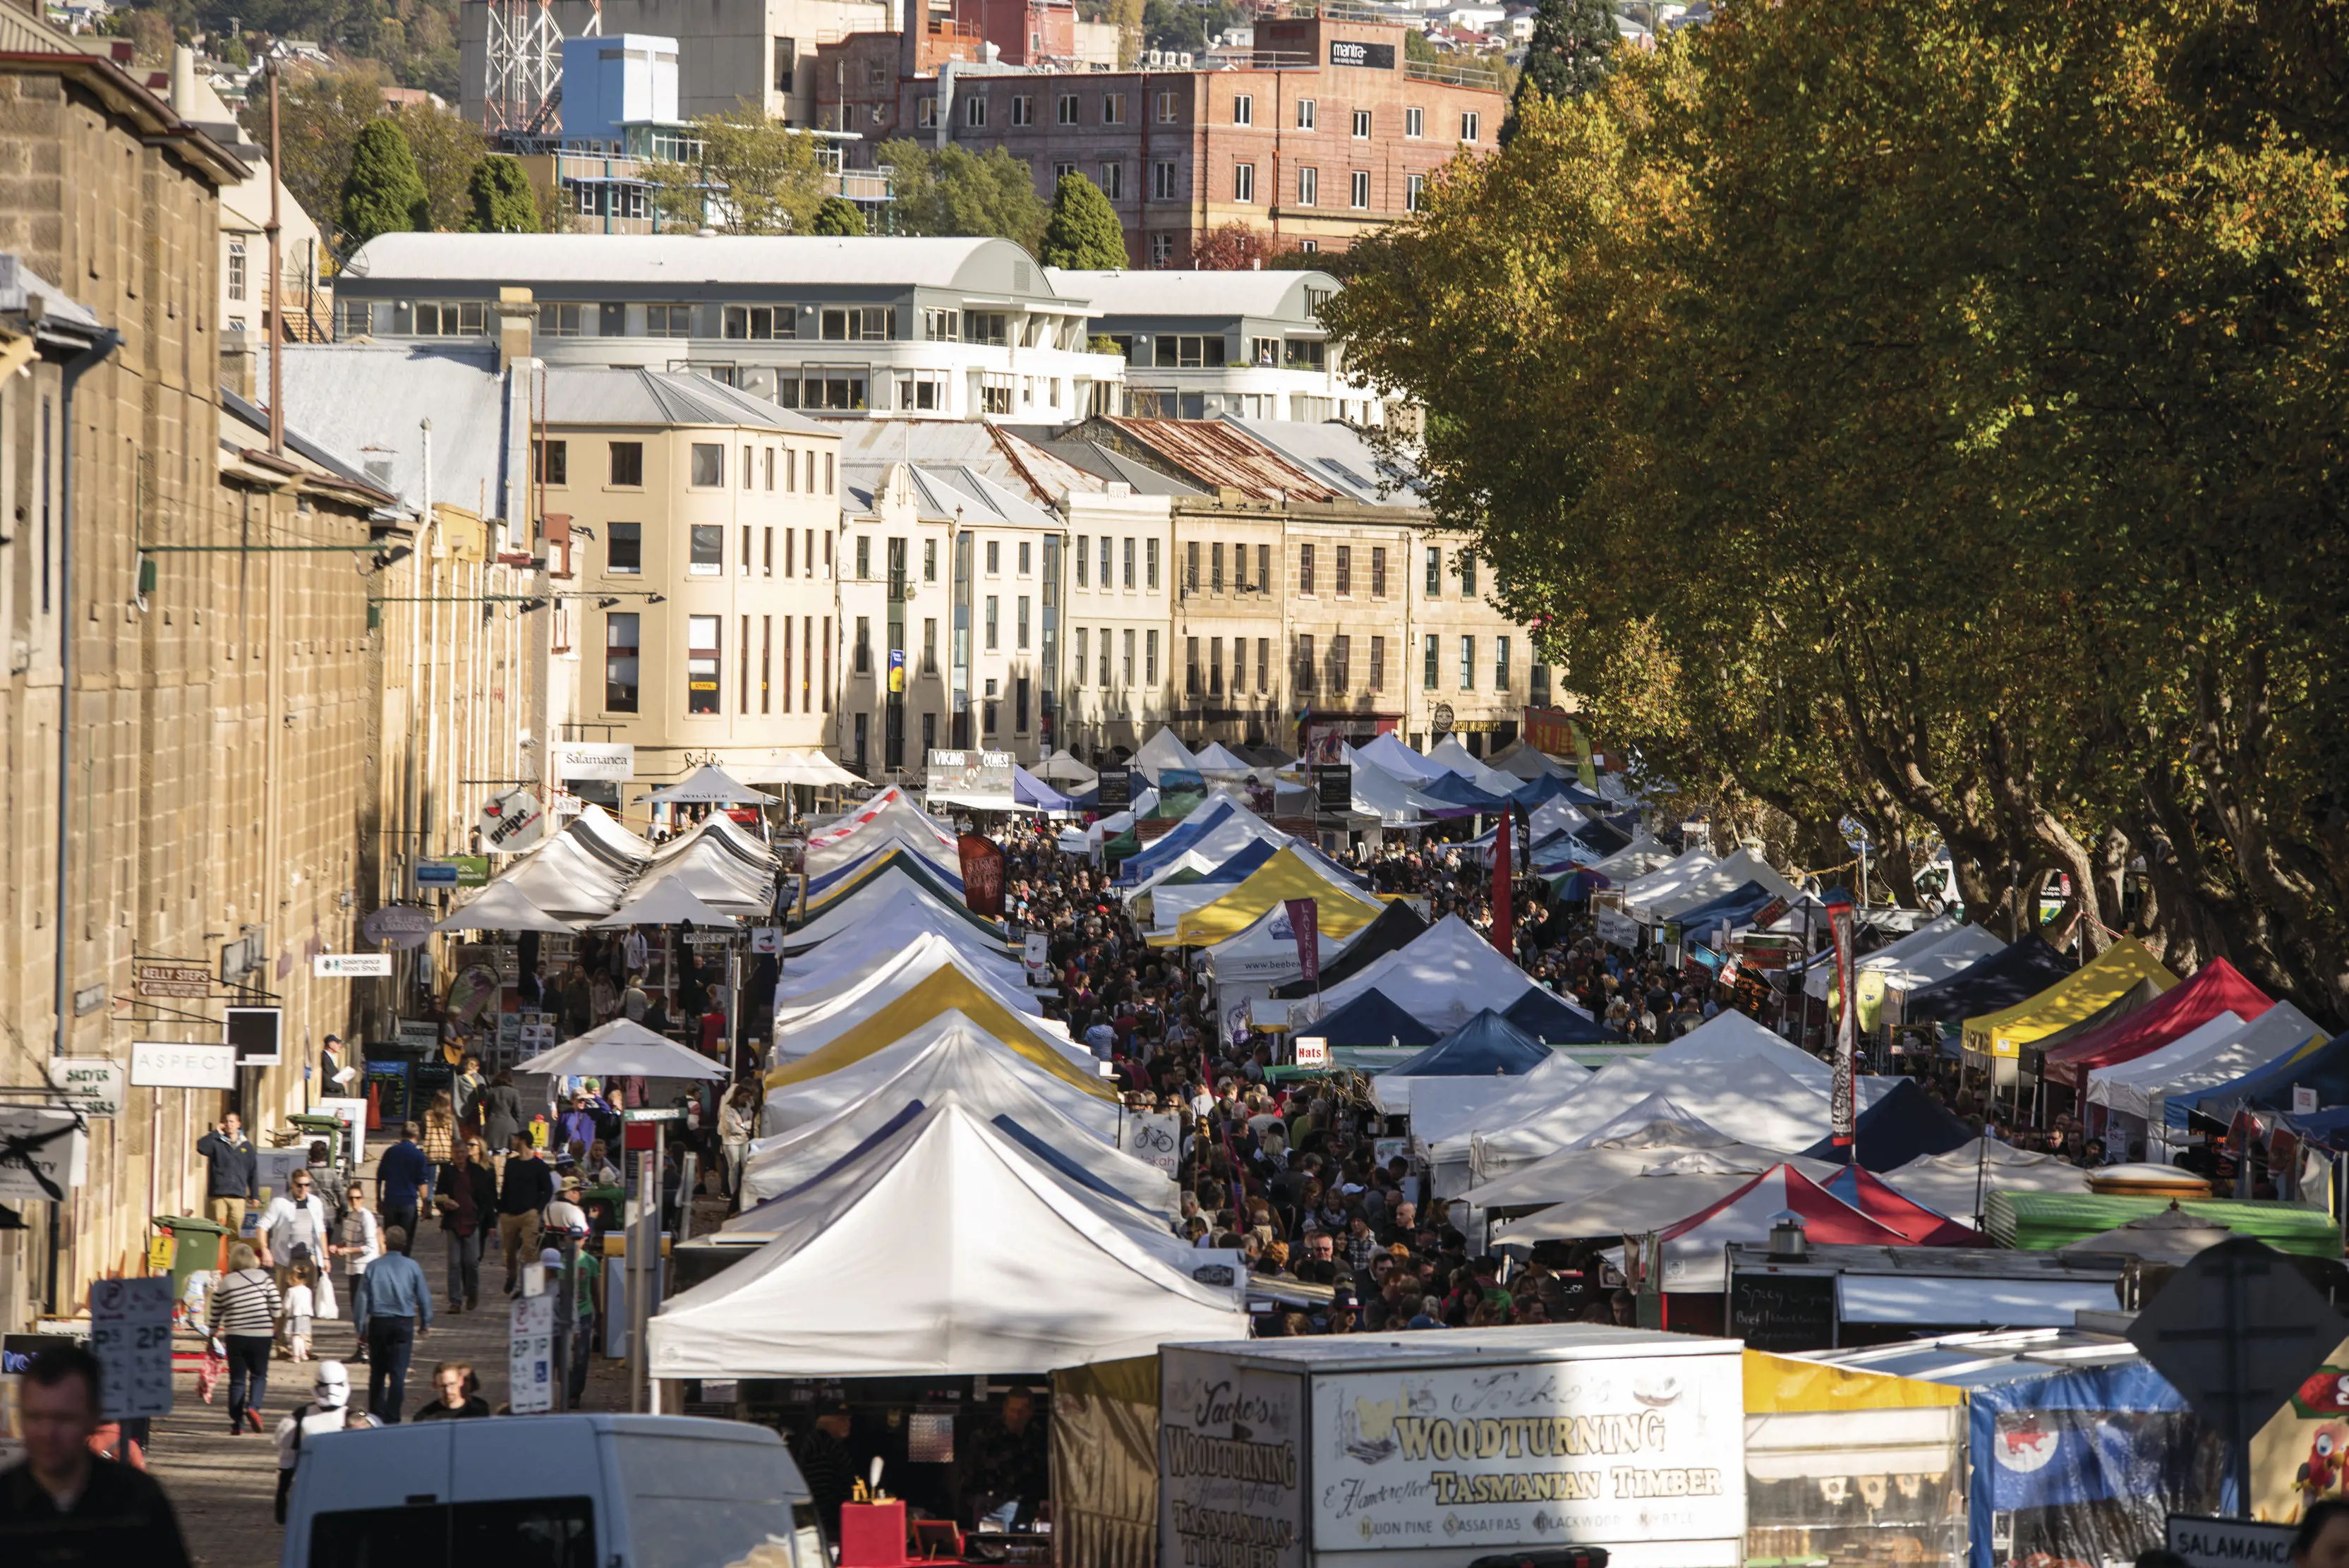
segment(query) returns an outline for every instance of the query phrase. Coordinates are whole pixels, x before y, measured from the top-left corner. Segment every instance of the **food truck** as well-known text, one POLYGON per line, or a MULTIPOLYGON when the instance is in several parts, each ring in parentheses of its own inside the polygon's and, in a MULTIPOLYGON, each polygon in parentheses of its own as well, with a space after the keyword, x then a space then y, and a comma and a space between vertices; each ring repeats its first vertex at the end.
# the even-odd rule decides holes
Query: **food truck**
POLYGON ((1602 1546, 1615 1568, 1725 1568, 1743 1563, 1745 1523, 1744 1383, 1739 1342, 1591 1324, 1164 1345, 1160 1351, 1159 1562, 1165 1568, 1458 1568, 1485 1555, 1531 1549, 1602 1546))

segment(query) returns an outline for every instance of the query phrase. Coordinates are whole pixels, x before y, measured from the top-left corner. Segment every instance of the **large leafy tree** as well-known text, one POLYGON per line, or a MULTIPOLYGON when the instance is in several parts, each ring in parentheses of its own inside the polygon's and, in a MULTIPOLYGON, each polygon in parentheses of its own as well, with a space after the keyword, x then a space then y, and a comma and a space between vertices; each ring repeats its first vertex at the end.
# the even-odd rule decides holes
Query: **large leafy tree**
POLYGON ((2349 1012, 2349 776, 2337 722, 2348 587, 2340 475, 2328 436, 2344 369, 2344 125, 2319 0, 2089 0, 2070 8, 1782 4, 1733 8, 1572 102, 1528 104, 1505 152, 1448 170, 1413 224, 1356 250, 1354 282, 1326 313, 1361 369, 1427 405, 1425 467, 1438 513, 1474 530, 1591 716, 1675 785, 1769 802, 1818 842, 1847 815, 1890 844, 1938 842, 1970 911, 2017 929, 2054 872, 2068 877, 2070 924, 2094 948, 2117 929, 2147 935, 2180 966, 2222 953, 2325 1017, 2349 1012))
POLYGON ((701 150, 692 161, 654 161, 644 166, 656 204, 667 226, 692 230, 707 225, 724 233, 760 235, 810 232, 825 197, 824 170, 817 142, 805 133, 792 130, 757 106, 745 102, 730 112, 696 117, 691 130, 701 150))
POLYGON ((1620 41, 1619 28, 1609 0, 1539 0, 1525 58, 1500 134, 1504 145, 1514 137, 1522 109, 1528 100, 1556 101, 1580 97, 1599 85, 1607 68, 1608 57, 1620 41))
POLYGON ((356 247, 382 233, 422 230, 430 228, 429 197, 398 117, 384 116, 367 122, 356 140, 349 169, 340 191, 339 224, 349 244, 356 247))
POLYGON ((1038 257, 1048 266, 1071 269, 1120 269, 1129 265, 1123 225, 1106 196, 1082 175, 1072 171, 1060 178, 1038 257))
POLYGON ((1048 208, 1035 192, 1030 166, 998 147, 980 156, 959 145, 930 150, 909 139, 895 139, 875 149, 875 162, 892 167, 897 230, 910 235, 990 235, 1010 239, 1034 253, 1041 246, 1048 220, 1048 208))
POLYGON ((468 182, 473 205, 467 229, 479 233, 538 233, 541 227, 539 206, 527 175, 518 159, 493 153, 477 161, 468 182))
POLYGON ((820 204, 812 224, 812 233, 821 235, 846 237, 864 235, 868 230, 863 212, 854 203, 840 196, 825 196, 820 204))

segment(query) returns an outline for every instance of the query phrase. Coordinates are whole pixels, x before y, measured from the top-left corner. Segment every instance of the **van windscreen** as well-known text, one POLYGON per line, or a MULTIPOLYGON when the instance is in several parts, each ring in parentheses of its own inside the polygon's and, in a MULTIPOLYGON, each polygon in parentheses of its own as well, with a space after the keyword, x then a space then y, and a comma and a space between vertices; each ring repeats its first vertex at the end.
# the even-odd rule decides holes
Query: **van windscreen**
POLYGON ((309 1568, 416 1568, 422 1563, 445 1564, 447 1568, 597 1568, 593 1500, 582 1497, 502 1500, 459 1504, 430 1504, 320 1513, 312 1520, 309 1568))

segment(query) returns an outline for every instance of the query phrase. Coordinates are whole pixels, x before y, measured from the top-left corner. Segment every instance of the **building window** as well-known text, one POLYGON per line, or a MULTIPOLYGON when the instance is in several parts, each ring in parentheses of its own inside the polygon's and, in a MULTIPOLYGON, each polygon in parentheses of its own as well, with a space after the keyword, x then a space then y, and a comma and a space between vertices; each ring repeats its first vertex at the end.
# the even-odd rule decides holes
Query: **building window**
POLYGON ((1161 91, 1155 97, 1155 115, 1157 122, 1163 124, 1177 123, 1178 117, 1177 95, 1171 91, 1161 91))
POLYGON ((1318 169, 1309 166, 1300 166, 1298 171, 1297 197, 1298 204, 1304 207, 1312 207, 1318 203, 1318 169))
POLYGON ((1153 164, 1153 200, 1164 201, 1180 199, 1182 192, 1179 182, 1178 164, 1171 161, 1163 161, 1153 164))
POLYGON ((1495 647, 1493 679, 1495 691, 1506 694, 1510 685, 1510 639, 1505 636, 1496 638, 1495 647))
POLYGON ((484 305, 480 301, 419 302, 414 307, 415 332, 417 336, 433 337, 483 336, 486 330, 486 314, 484 305))
POLYGON ((1031 684, 1030 676, 1020 675, 1013 679, 1014 704, 1014 732, 1019 735, 1029 732, 1031 684))
POLYGON ((1185 637, 1185 696, 1196 699, 1201 693, 1202 687, 1199 654, 1199 639, 1195 637, 1185 637))
POLYGON ((1406 211, 1414 213, 1423 210, 1424 175, 1413 173, 1406 177, 1406 211))
POLYGON ((1326 368, 1327 348, 1325 340, 1317 338, 1294 337, 1288 340, 1286 348, 1288 368, 1320 371, 1326 368))
POLYGON ((541 305, 538 315, 537 330, 543 336, 557 337, 576 337, 584 335, 585 324, 584 312, 589 308, 575 303, 548 303, 541 305))
MULTIPOLYGON (((1106 691, 1111 684, 1112 639, 1110 628, 1102 628, 1099 636, 1099 685, 1106 691)), ((1130 669, 1131 649, 1129 640, 1128 659, 1130 669)))
POLYGON ((1531 706, 1544 707, 1550 705, 1551 696, 1550 666, 1537 662, 1530 667, 1528 701, 1531 706))
POLYGON ((1371 178, 1369 171, 1357 170, 1350 172, 1350 204, 1353 209, 1363 210, 1370 207, 1371 178))
POLYGON ((1302 543, 1299 546, 1297 582, 1299 596, 1312 596, 1315 592, 1315 545, 1302 543))
POLYGON ((1025 577, 1032 575, 1031 542, 1022 539, 1017 545, 1017 572, 1019 576, 1025 577))
POLYGON ((924 561, 923 578, 926 583, 936 583, 937 579, 937 541, 934 539, 924 540, 924 561))
POLYGON ((1075 126, 1079 120, 1079 103, 1078 95, 1071 93, 1059 95, 1057 102, 1057 123, 1065 126, 1075 126))
POLYGON ((1371 550, 1371 591, 1372 598, 1384 598, 1386 592, 1387 549, 1383 546, 1373 546, 1371 550))
POLYGON ((1296 125, 1299 130, 1311 130, 1316 129, 1316 101, 1309 99, 1299 99, 1296 106, 1296 125))
POLYGON ((1027 595, 1016 596, 1016 649, 1026 651, 1030 646, 1030 597, 1027 595))
POLYGON ((1112 202, 1123 201, 1123 163, 1119 161, 1105 161, 1099 165, 1099 185, 1103 195, 1112 202))
POLYGON ((696 487, 722 487, 724 483, 725 451, 723 444, 697 442, 690 445, 690 483, 696 487))
POLYGON ((1269 573, 1270 547, 1268 544, 1259 544, 1257 547, 1257 591, 1261 592, 1269 592, 1271 587, 1269 573))
POLYGON ((691 616, 688 617, 687 709, 690 714, 715 714, 720 711, 719 700, 720 618, 714 616, 691 616))
POLYGON ((1252 203, 1255 199, 1255 178, 1256 169, 1254 163, 1237 163, 1234 168, 1233 201, 1238 203, 1252 203))
POLYGON ((1209 585, 1211 593, 1222 594, 1225 587, 1225 546, 1220 541, 1211 544, 1209 550, 1209 585))
POLYGON ((1463 635, 1460 639, 1460 691, 1474 691, 1475 683, 1475 641, 1473 635, 1463 635))
POLYGON ((1169 265, 1173 259, 1174 247, 1174 235, 1168 233, 1160 232, 1150 234, 1150 265, 1154 267, 1164 267, 1169 265))
POLYGON ((1155 536, 1145 539, 1145 587, 1152 592, 1159 587, 1159 541, 1155 536))
POLYGON ((999 598, 996 596, 990 595, 984 597, 984 647, 987 651, 997 651, 999 646, 999 598))
POLYGON ((650 337, 684 338, 692 337, 694 306, 688 305, 650 305, 647 306, 647 335, 650 337))
POLYGON ((1315 641, 1311 634, 1296 634, 1292 657, 1292 690, 1300 693, 1309 693, 1316 691, 1317 674, 1315 667, 1315 641))
POLYGON ((1477 590, 1476 559, 1472 553, 1464 551, 1459 555, 1458 563, 1462 584, 1462 593, 1464 597, 1474 597, 1477 590))
POLYGON ((1437 635, 1428 634, 1423 640, 1423 688, 1428 691, 1434 691, 1439 683, 1440 639, 1437 635))
POLYGON ((228 297, 242 302, 247 298, 246 245, 244 240, 239 238, 230 240, 228 246, 228 297))
POLYGON ((1473 143, 1477 140, 1480 122, 1480 114, 1475 111, 1464 111, 1461 113, 1459 140, 1464 143, 1473 143))
POLYGON ((1359 140, 1368 140, 1372 134, 1372 111, 1366 109, 1358 109, 1352 111, 1352 137, 1359 140))
POLYGON ((871 576, 871 540, 869 536, 860 535, 854 541, 855 576, 859 581, 869 579, 871 576))
POLYGON ((1253 95, 1241 94, 1234 96, 1232 124, 1247 127, 1253 124, 1253 95))
POLYGON ((1195 594, 1199 591, 1200 576, 1201 545, 1197 540, 1186 542, 1185 558, 1184 587, 1186 594, 1195 594))
POLYGON ((894 307, 867 307, 821 311, 821 328, 823 339, 829 341, 888 341, 895 338, 894 307))
POLYGON ((1099 566, 1099 582, 1102 588, 1106 590, 1112 587, 1113 541, 1109 535, 1100 537, 1099 566))
POLYGON ((1383 675, 1384 664, 1385 639, 1381 635, 1370 638, 1367 679, 1367 689, 1373 693, 1385 691, 1383 675))
POLYGON ((1226 364, 1226 344, 1225 337, 1174 335, 1160 335, 1154 342, 1154 368, 1221 368, 1226 364))
POLYGON ((347 298, 336 300, 336 306, 337 337, 345 339, 368 335, 373 329, 373 305, 365 299, 347 298))
POLYGON ((1442 553, 1440 547, 1430 546, 1426 548, 1424 593, 1428 598, 1441 597, 1443 575, 1442 570, 1442 553))
POLYGON ((1029 95, 1015 95, 1010 101, 1011 124, 1016 127, 1030 126, 1034 123, 1033 97, 1029 95))
POLYGON ((694 524, 689 527, 689 576, 722 576, 723 526, 715 524, 694 524))
POLYGON ((1124 95, 1119 91, 1103 94, 1102 104, 1102 123, 1105 125, 1123 125, 1126 120, 1124 95))
POLYGON ((967 126, 972 128, 984 128, 987 123, 987 99, 975 95, 965 99, 965 121, 967 126))
POLYGON ((926 675, 937 674, 937 618, 925 617, 923 624, 923 636, 921 672, 926 675))
POLYGON ((1144 681, 1146 685, 1154 688, 1158 680, 1159 633, 1155 628, 1145 631, 1145 660, 1144 681))
POLYGON ((1340 597, 1350 597, 1351 593, 1351 551, 1349 545, 1337 545, 1335 549, 1335 593, 1340 597))
POLYGON ((1128 535, 1123 542, 1123 587, 1129 590, 1135 587, 1135 539, 1128 535))
POLYGON ((1074 683, 1079 686, 1086 685, 1090 673, 1088 659, 1089 639, 1088 628, 1078 627, 1074 634, 1074 683))
POLYGON ((1123 684, 1130 689, 1134 684, 1136 633, 1130 628, 1123 630, 1122 643, 1122 673, 1123 684))
POLYGON ((951 308, 925 307, 923 311, 924 337, 928 341, 957 342, 961 336, 961 311, 951 308))
POLYGON ((1417 107, 1408 107, 1405 111, 1405 128, 1404 132, 1406 139, 1417 140, 1423 137, 1423 109, 1417 107))
POLYGON ((938 106, 938 101, 934 96, 918 99, 916 107, 916 129, 930 130, 936 129, 938 106))
POLYGON ((633 522, 616 522, 606 524, 606 571, 613 575, 640 575, 642 571, 642 524, 633 522))
POLYGON ((614 441, 609 445, 609 483, 616 487, 641 487, 643 483, 643 443, 639 441, 614 441))
POLYGON ((567 441, 563 440, 533 439, 533 443, 534 478, 539 483, 560 486, 567 484, 567 441))
POLYGON ((853 672, 861 675, 870 674, 871 668, 870 617, 862 615, 855 617, 853 672))
MULTIPOLYGON (((741 488, 747 491, 753 487, 753 448, 746 443, 741 449, 740 479, 741 488)), ((746 548, 744 568, 748 570, 748 552, 746 548)))
POLYGON ((607 711, 634 713, 639 711, 639 660, 640 615, 636 613, 617 613, 607 615, 605 661, 606 690, 605 707, 607 711))
POLYGON ((735 340, 788 340, 796 337, 796 312, 793 306, 728 306, 722 312, 722 331, 725 338, 735 340))
POLYGON ((1000 542, 997 540, 988 540, 985 545, 985 575, 990 577, 998 577, 1001 575, 1000 565, 1000 542))
POLYGON ((966 312, 964 325, 966 339, 971 343, 990 346, 1007 346, 1009 342, 1009 313, 1000 311, 989 312, 966 312))
POLYGON ((1350 690, 1350 639, 1344 634, 1331 637, 1330 657, 1330 688, 1331 694, 1341 698, 1350 690))
POLYGON ((771 578, 774 575, 774 552, 775 528, 767 525, 762 531, 762 576, 771 578))

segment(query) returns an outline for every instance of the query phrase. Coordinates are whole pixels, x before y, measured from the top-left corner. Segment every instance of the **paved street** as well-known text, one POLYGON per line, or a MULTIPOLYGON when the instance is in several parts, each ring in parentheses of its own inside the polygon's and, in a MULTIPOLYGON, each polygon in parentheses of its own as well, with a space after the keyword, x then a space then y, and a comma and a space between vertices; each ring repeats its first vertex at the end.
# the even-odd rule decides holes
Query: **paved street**
MULTIPOLYGON (((272 1363, 262 1435, 230 1436, 225 1379, 210 1405, 197 1398, 194 1363, 182 1363, 176 1376, 173 1415, 156 1422, 149 1462, 179 1509, 186 1541, 197 1563, 246 1567, 277 1562, 282 1536, 272 1511, 276 1473, 275 1422, 309 1396, 311 1367, 279 1358, 272 1363)), ((408 1384, 408 1412, 431 1397, 431 1368, 441 1360, 466 1360, 476 1369, 482 1397, 496 1410, 507 1398, 507 1319, 502 1264, 492 1258, 483 1264, 481 1306, 477 1312, 446 1315, 446 1252, 437 1224, 427 1221, 414 1253, 434 1285, 434 1327, 417 1347, 408 1384)), ((592 1366, 584 1408, 625 1409, 627 1388, 622 1364, 599 1360, 592 1366)), ((318 1324, 314 1356, 348 1359, 354 1346, 347 1291, 337 1278, 341 1321, 318 1324)), ((367 1368, 350 1365, 356 1401, 365 1401, 367 1368)), ((182 1348, 195 1343, 182 1334, 182 1348)))

